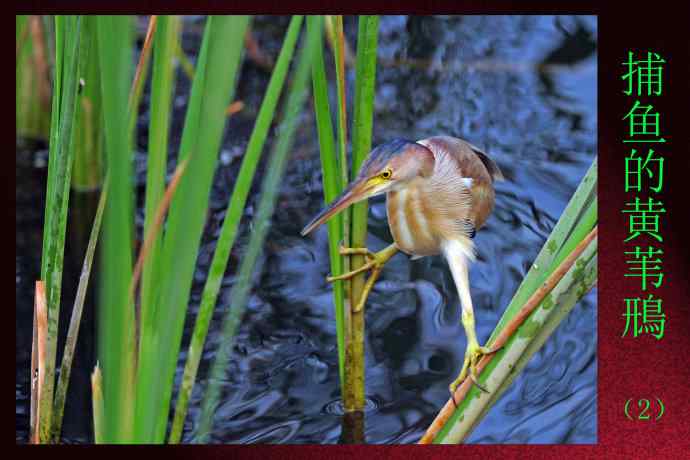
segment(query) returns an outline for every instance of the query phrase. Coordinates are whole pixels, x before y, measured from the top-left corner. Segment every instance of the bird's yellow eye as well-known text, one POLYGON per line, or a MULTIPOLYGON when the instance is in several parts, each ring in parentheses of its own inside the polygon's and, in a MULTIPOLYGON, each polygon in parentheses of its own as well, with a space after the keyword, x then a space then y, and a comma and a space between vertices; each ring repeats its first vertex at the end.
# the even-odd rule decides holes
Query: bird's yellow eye
POLYGON ((381 178, 386 179, 390 179, 392 175, 392 171, 389 169, 385 169, 387 170, 382 171, 380 175, 381 178))

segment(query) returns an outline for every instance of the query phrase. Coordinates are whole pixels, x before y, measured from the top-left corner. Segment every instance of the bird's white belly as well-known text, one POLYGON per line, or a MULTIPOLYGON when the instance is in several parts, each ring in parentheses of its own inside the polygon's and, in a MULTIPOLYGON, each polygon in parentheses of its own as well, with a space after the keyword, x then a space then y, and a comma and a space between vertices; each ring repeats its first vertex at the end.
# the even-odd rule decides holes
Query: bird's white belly
POLYGON ((417 188, 411 187, 397 191, 392 191, 387 194, 387 207, 389 227, 396 244, 400 250, 411 255, 424 256, 438 254, 440 250, 439 241, 435 233, 423 200, 417 188))

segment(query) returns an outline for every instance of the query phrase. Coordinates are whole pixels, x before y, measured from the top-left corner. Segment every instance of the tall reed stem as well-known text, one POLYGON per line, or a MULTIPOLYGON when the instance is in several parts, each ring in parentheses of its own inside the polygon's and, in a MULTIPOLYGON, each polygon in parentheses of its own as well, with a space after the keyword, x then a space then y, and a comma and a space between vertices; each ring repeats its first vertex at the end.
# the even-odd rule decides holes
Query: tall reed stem
MULTIPOLYGON (((337 150, 331 115, 324 58, 323 36, 319 34, 317 38, 320 42, 314 58, 312 70, 314 106, 317 128, 322 171, 322 179, 324 191, 324 204, 328 204, 335 199, 342 189, 342 179, 337 156, 337 150)), ((336 280, 333 284, 338 353, 339 375, 342 389, 344 387, 345 361, 345 282, 336 280)), ((329 253, 331 272, 335 277, 343 273, 343 259, 339 253, 339 246, 343 240, 343 231, 342 214, 337 214, 328 221, 329 253)), ((322 27, 323 18, 319 16, 310 16, 307 20, 307 29, 322 27)))
POLYGON ((102 432, 105 442, 131 442, 133 429, 135 384, 134 375, 134 321, 133 306, 128 297, 129 281, 132 273, 133 245, 132 225, 133 219, 133 194, 132 189, 133 165, 129 132, 127 127, 128 111, 128 96, 132 79, 132 51, 130 39, 132 18, 127 16, 98 16, 96 20, 99 64, 101 77, 101 91, 109 183, 108 197, 103 217, 103 234, 102 238, 98 324, 99 336, 99 357, 102 371, 103 415, 102 432))
MULTIPOLYGON (((360 16, 359 21, 356 62, 356 79, 352 144, 353 150, 352 179, 356 176, 362 163, 371 149, 375 90, 376 60, 377 40, 379 20, 378 16, 360 16)), ((345 411, 363 411, 365 401, 364 372, 364 308, 356 312, 349 308, 349 325, 346 343, 346 374, 345 411)), ((366 247, 368 205, 366 201, 353 206, 351 241, 352 247, 366 247)), ((365 281, 365 273, 354 277, 351 282, 351 290, 350 305, 356 305, 362 295, 365 281)), ((364 256, 352 256, 351 267, 354 271, 365 263, 364 256)))
POLYGON ((53 398, 60 303, 67 215, 73 156, 73 132, 77 82, 76 76, 79 63, 79 56, 81 29, 81 17, 67 17, 57 16, 56 21, 56 77, 54 81, 52 109, 51 128, 45 221, 44 226, 41 278, 45 283, 48 326, 46 341, 46 352, 44 385, 39 404, 39 442, 49 442, 51 433, 53 398))

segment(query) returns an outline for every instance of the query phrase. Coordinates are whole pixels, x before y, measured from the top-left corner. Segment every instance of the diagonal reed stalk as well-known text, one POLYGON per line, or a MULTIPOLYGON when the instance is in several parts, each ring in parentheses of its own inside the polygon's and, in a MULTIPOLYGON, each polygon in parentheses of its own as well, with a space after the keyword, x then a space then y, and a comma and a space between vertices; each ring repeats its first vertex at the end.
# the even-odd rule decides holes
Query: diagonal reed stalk
MULTIPOLYGON (((356 83, 355 88, 352 144, 352 180, 356 177, 362 163, 371 149, 375 88, 377 42, 379 20, 378 16, 360 16, 359 21, 356 58, 356 83)), ((364 373, 364 309, 355 312, 348 308, 349 322, 348 331, 349 335, 346 339, 346 363, 345 407, 346 411, 363 411, 365 400, 364 373)), ((366 247, 368 205, 365 201, 352 206, 352 219, 351 242, 352 247, 366 247)), ((351 279, 351 305, 356 305, 361 297, 364 289, 365 274, 361 273, 351 279)), ((351 267, 354 271, 365 263, 364 256, 351 256, 351 267)))
POLYGON ((158 20, 158 16, 152 15, 149 19, 147 30, 142 48, 137 65, 135 69, 134 79, 130 91, 128 98, 128 128, 130 132, 134 133, 138 112, 139 103, 142 97, 144 85, 148 71, 152 47, 153 39, 157 26, 158 20))
POLYGON ((203 290, 201 303, 191 339, 180 390, 176 405, 172 429, 169 438, 169 443, 179 443, 189 400, 191 395, 213 311, 227 266, 231 250, 234 244, 242 215, 255 173, 286 77, 303 20, 303 16, 293 16, 287 30, 281 51, 270 80, 249 141, 233 190, 206 282, 203 290))
POLYGON ((182 47, 181 41, 178 41, 176 46, 175 53, 176 58, 178 59, 181 67, 187 78, 191 81, 193 81, 195 71, 194 66, 190 60, 187 56, 182 47))
MULTIPOLYGON (((152 248, 160 235, 165 216, 182 177, 185 171, 190 157, 188 157, 178 164, 172 177, 157 207, 153 213, 153 218, 148 232, 145 232, 145 238, 140 250, 135 264, 129 289, 129 298, 134 304, 138 285, 143 269, 150 257, 152 248)), ((140 346, 141 342, 141 326, 142 322, 141 305, 135 305, 135 335, 137 356, 143 352, 140 346)))
POLYGON ((283 173, 298 125, 300 115, 309 92, 308 87, 311 64, 318 44, 317 36, 322 33, 320 29, 310 28, 301 48, 293 79, 285 103, 281 125, 267 168, 267 173, 262 183, 260 199, 248 248, 242 259, 238 276, 230 295, 230 305, 223 322, 222 340, 211 368, 206 392, 203 400, 195 442, 204 442, 208 440, 213 420, 213 414, 217 406, 220 393, 220 386, 223 381, 236 332, 245 309, 251 285, 251 276, 254 271, 262 250, 263 243, 268 232, 283 173))
MULTIPOLYGON (((597 242, 595 238, 585 249, 575 262, 574 268, 565 276, 570 276, 573 281, 567 280, 556 286, 550 294, 557 308, 544 319, 540 318, 535 314, 535 326, 537 321, 541 324, 522 354, 516 357, 514 368, 516 372, 510 372, 495 392, 490 395, 490 399, 481 409, 477 416, 473 418, 472 423, 462 428, 467 434, 457 433, 462 437, 466 437, 477 425, 500 397, 510 386, 521 370, 525 368, 529 360, 544 344, 556 328, 571 311, 577 303, 597 282, 597 242)), ((547 299, 545 306, 549 305, 547 299)))
POLYGON ((482 393, 467 380, 458 388, 455 395, 456 406, 450 399, 419 443, 459 443, 465 439, 526 365, 533 354, 540 348, 556 327, 569 313, 580 298, 586 294, 596 282, 596 231, 597 213, 596 198, 597 164, 596 158, 584 177, 488 341, 487 346, 491 347, 504 346, 496 354, 485 356, 479 363, 480 374, 479 379, 489 390, 489 394, 482 393))
MULTIPOLYGON (((469 415, 467 423, 464 418, 451 427, 443 441, 447 443, 461 441, 478 422, 479 418, 473 414, 480 413, 484 416, 490 406, 494 403, 513 381, 518 372, 522 370, 533 353, 537 351, 558 323, 550 322, 553 326, 546 335, 540 331, 551 317, 549 311, 554 306, 552 299, 556 299, 560 320, 564 317, 576 303, 596 283, 596 239, 597 231, 596 226, 537 290, 517 314, 506 326, 492 343, 492 347, 502 347, 519 331, 515 339, 503 359, 507 362, 516 362, 494 371, 491 378, 500 382, 499 388, 490 395, 485 404, 468 408, 464 413, 469 415), (535 336, 537 330, 541 337, 536 348, 530 340, 535 336), (545 306, 541 310, 537 309, 546 298, 545 306), (521 345, 517 345, 518 339, 525 339, 521 345), (528 317, 530 321, 521 329, 528 317), (526 350, 531 347, 531 353, 526 350)), ((434 440, 453 414, 456 403, 450 399, 420 442, 424 444, 434 440)), ((455 400, 461 400, 466 397, 472 385, 470 381, 466 381, 459 387, 454 395, 455 400)), ((486 355, 477 366, 479 373, 492 361, 494 355, 486 355)))
POLYGON ((83 309, 90 277, 93 260, 100 230, 103 212, 106 203, 108 183, 107 179, 101 192, 88 243, 70 320, 59 376, 55 393, 54 412, 52 426, 52 442, 58 442, 61 432, 65 401, 71 373, 71 368, 76 346, 83 309))

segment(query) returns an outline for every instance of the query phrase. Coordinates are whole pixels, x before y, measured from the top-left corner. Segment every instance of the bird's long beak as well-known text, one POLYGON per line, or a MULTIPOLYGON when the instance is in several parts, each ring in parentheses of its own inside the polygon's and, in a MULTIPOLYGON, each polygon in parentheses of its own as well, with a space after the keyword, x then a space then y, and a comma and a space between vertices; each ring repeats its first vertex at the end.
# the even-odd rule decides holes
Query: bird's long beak
POLYGON ((329 205, 325 208, 308 224, 304 228, 301 232, 302 237, 306 235, 338 213, 353 204, 374 195, 375 188, 369 185, 367 178, 362 178, 354 181, 329 205))

